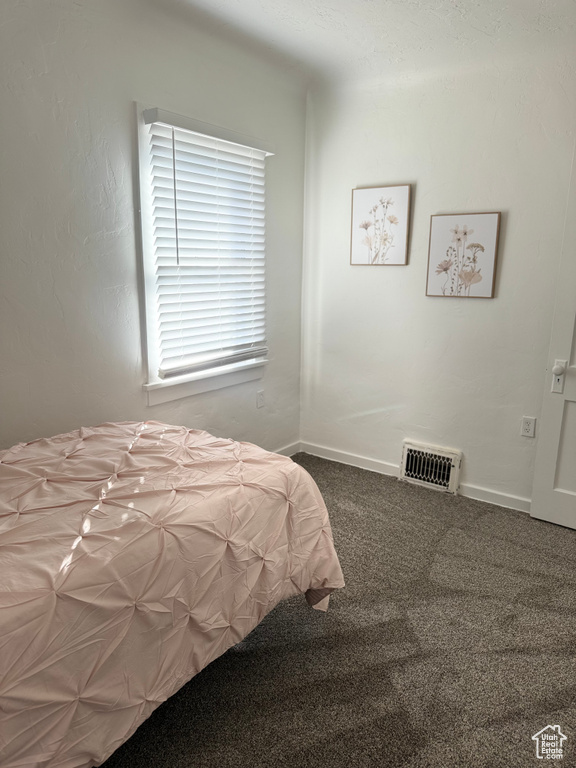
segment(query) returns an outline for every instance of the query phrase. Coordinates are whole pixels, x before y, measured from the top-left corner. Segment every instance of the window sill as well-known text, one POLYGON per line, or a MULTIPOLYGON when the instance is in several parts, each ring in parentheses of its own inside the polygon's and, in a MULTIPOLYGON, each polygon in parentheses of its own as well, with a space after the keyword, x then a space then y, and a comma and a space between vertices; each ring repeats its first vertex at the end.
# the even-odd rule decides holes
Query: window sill
POLYGON ((243 383, 261 378, 263 374, 263 369, 268 360, 262 359, 260 360, 226 366, 219 369, 181 376, 166 380, 155 381, 144 385, 148 400, 148 407, 219 389, 243 383))

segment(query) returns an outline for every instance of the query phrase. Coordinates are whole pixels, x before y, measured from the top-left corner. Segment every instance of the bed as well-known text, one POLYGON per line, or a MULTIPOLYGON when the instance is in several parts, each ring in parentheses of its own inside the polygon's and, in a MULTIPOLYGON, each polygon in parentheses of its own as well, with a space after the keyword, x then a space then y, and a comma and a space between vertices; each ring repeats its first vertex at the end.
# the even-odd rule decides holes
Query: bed
POLYGON ((254 445, 216 438, 206 432, 149 421, 105 424, 15 446, 0 453, 0 761, 1 768, 85 768, 102 763, 161 703, 210 662, 245 637, 279 601, 301 592, 313 607, 326 609, 330 593, 344 585, 324 502, 311 476, 288 458, 267 452, 254 445))

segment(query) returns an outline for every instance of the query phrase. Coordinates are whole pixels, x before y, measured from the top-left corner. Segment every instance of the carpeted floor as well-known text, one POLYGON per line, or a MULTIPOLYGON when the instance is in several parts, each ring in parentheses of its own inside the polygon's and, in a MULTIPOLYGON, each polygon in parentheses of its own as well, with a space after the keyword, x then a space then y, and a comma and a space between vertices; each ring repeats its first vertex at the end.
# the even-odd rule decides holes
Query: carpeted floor
POLYGON ((554 764, 576 767, 576 532, 532 519, 525 514, 401 483, 392 478, 300 454, 294 458, 313 475, 327 503, 347 588, 332 597, 327 615, 309 609, 302 597, 280 604, 246 640, 209 666, 166 703, 104 764, 106 768, 448 768, 487 768, 540 766, 532 736, 546 726, 558 724, 566 737, 563 758, 554 764))

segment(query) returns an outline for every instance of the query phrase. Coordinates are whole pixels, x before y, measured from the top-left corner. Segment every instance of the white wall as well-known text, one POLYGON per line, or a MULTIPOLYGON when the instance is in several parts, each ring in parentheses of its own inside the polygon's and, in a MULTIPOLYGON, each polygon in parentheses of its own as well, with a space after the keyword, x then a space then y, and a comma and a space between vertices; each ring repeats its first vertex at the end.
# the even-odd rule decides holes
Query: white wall
POLYGON ((0 225, 0 447, 107 420, 154 419, 206 429, 220 435, 253 441, 273 450, 298 439, 300 342, 300 304, 305 113, 305 85, 296 71, 228 33, 218 34, 179 7, 136 0, 5 0, 0 5, 0 102, 2 106, 2 139, 0 225), (277 153, 268 166, 269 344, 272 357, 263 380, 147 408, 141 359, 134 207, 135 131, 134 100, 184 114, 273 142, 277 153), (265 389, 267 406, 256 411, 256 389, 265 389))
POLYGON ((371 459, 384 470, 400 463, 402 439, 407 438, 461 449, 465 453, 462 481, 468 493, 524 508, 531 493, 535 441, 520 436, 521 415, 539 416, 551 323, 553 293, 564 222, 571 157, 574 145, 576 77, 567 53, 535 51, 528 56, 448 73, 428 73, 421 77, 318 92, 310 99, 304 282, 304 355, 301 436, 304 443, 371 459), (503 211, 495 300, 425 298, 428 239, 431 213, 503 211), (412 183, 413 215, 409 267, 350 267, 349 260, 351 191, 353 187, 412 183))
POLYGON ((147 0, 5 0, 0 7, 0 96, 3 114, 0 171, 0 446, 107 420, 157 419, 206 429, 274 449, 298 441, 373 460, 383 469, 398 464, 403 437, 461 448, 465 455, 463 483, 492 491, 513 505, 530 497, 535 443, 519 436, 520 416, 539 414, 575 124, 575 67, 567 54, 537 50, 486 66, 312 93, 308 107, 302 411, 298 435, 300 352, 300 282, 306 105, 301 75, 260 47, 184 12, 182 4, 147 0), (134 101, 151 104, 273 141, 277 150, 268 173, 269 335, 272 353, 265 379, 149 408, 142 387, 134 198, 135 138, 134 101), (504 214, 495 300, 450 301, 424 297, 430 215, 436 212, 501 210, 504 214), (413 217, 409 267, 386 268, 349 267, 350 201, 352 187, 396 183, 413 184, 413 217), (255 410, 255 391, 265 388, 267 407, 255 410))

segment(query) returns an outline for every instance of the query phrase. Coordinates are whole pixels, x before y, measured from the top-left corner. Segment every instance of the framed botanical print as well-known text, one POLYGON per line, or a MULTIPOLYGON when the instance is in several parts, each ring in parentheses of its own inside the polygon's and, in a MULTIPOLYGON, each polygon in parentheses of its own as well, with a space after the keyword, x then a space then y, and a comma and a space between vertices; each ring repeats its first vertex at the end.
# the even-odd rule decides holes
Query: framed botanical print
POLYGON ((496 211, 488 213, 456 214, 444 214, 431 216, 426 296, 466 298, 494 298, 497 253, 501 213, 496 211))
POLYGON ((403 185, 353 189, 352 194, 352 207, 351 264, 356 265, 384 266, 389 265, 406 265, 408 256, 408 239, 410 208, 410 185, 403 185))

